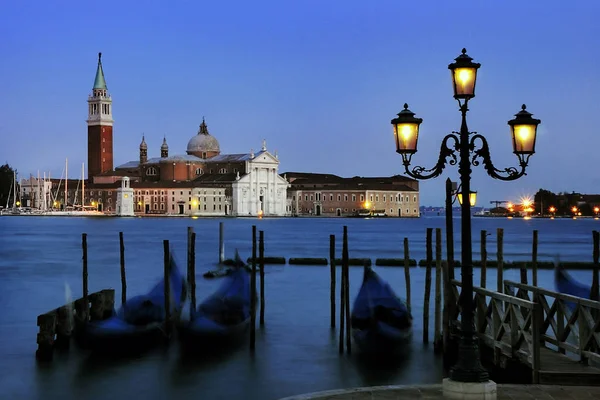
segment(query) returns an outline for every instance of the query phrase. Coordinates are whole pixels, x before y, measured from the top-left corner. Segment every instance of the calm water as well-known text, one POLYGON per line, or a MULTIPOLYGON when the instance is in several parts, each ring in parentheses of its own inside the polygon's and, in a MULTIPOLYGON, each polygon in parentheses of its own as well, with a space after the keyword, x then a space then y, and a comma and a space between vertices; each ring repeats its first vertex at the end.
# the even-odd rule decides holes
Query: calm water
MULTIPOLYGON (((266 270, 266 327, 257 331, 256 353, 252 357, 246 347, 224 354, 187 361, 182 358, 175 342, 166 350, 158 350, 138 358, 98 362, 72 349, 68 354, 56 354, 52 365, 41 367, 35 363, 36 316, 65 303, 65 285, 69 285, 75 298, 81 296, 81 233, 88 233, 90 292, 109 287, 116 288, 116 298, 120 299, 118 232, 123 231, 125 236, 128 294, 133 295, 146 291, 162 274, 162 239, 170 239, 184 264, 187 226, 193 226, 197 234, 197 296, 199 301, 213 290, 219 281, 203 280, 201 273, 214 267, 218 258, 218 219, 111 218, 0 217, 0 348, 0 397, 10 399, 62 398, 112 399, 131 398, 276 399, 297 393, 369 385, 439 383, 443 375, 441 360, 433 354, 432 348, 421 345, 424 268, 411 269, 415 339, 411 349, 403 360, 383 366, 366 361, 356 355, 340 357, 337 352, 337 333, 329 330, 329 273, 326 267, 292 266, 268 266, 266 270)), ((265 255, 270 256, 301 257, 329 257, 329 234, 336 234, 340 254, 342 227, 348 225, 350 257, 402 257, 402 238, 409 237, 412 258, 425 259, 425 228, 444 227, 444 217, 424 217, 419 219, 225 219, 226 256, 230 258, 237 247, 244 258, 250 256, 252 224, 265 231, 265 255)), ((532 230, 539 229, 539 258, 551 260, 558 254, 565 260, 592 261, 592 230, 600 228, 600 222, 592 219, 521 220, 475 218, 473 222, 475 259, 479 258, 479 230, 488 229, 488 257, 495 260, 496 228, 505 228, 505 260, 525 260, 530 257, 532 230)), ((377 272, 395 286, 399 294, 405 294, 403 269, 391 267, 376 267, 377 272)), ((360 285, 361 268, 350 268, 351 298, 355 296, 360 285)), ((541 271, 540 283, 552 289, 551 273, 541 271)), ((459 256, 459 220, 455 218, 456 250, 459 256)), ((519 280, 519 271, 506 271, 505 278, 519 280)), ((584 281, 592 272, 578 271, 573 274, 584 281)), ((495 287, 495 273, 490 272, 488 286, 495 287)))

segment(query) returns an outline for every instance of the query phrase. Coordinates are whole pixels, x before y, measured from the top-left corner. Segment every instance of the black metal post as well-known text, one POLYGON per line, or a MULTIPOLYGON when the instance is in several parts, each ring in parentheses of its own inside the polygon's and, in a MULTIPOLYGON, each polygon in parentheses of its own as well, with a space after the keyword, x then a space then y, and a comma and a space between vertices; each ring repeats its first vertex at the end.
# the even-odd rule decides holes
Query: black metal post
POLYGON ((473 288, 472 242, 470 193, 471 167, 469 133, 466 117, 468 109, 466 101, 461 107, 462 120, 460 132, 459 149, 459 172, 461 184, 462 201, 461 210, 461 277, 462 287, 460 299, 461 305, 461 327, 459 343, 458 363, 450 371, 450 378, 455 381, 466 382, 484 382, 489 380, 489 375, 480 362, 479 351, 474 325, 473 288))

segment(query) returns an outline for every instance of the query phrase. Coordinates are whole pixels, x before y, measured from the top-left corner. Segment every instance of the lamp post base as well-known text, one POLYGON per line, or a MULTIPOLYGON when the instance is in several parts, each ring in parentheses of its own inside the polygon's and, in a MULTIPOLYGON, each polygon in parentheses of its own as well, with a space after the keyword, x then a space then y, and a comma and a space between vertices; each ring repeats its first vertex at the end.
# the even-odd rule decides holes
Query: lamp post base
POLYGON ((450 378, 444 378, 442 386, 444 399, 467 400, 497 400, 497 390, 496 383, 490 380, 483 382, 461 382, 453 380, 450 378))

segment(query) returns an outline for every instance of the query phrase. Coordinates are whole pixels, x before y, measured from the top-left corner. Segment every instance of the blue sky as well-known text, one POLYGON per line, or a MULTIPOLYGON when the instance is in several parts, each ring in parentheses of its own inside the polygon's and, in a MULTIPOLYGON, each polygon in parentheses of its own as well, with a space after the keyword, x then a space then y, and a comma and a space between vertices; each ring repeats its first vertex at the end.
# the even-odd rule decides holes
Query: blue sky
MULTIPOLYGON (((17 168, 21 175, 49 170, 55 178, 61 175, 66 157, 76 171, 87 158, 87 98, 93 84, 98 52, 102 52, 107 84, 113 99, 115 165, 137 159, 142 133, 146 136, 150 157, 157 156, 165 134, 172 154, 184 153, 187 142, 196 133, 203 115, 225 154, 259 149, 264 138, 270 151, 279 151, 280 171, 306 171, 369 176, 403 173, 401 158, 395 152, 390 122, 406 103, 423 121, 415 164, 434 166, 443 135, 460 128, 460 116, 452 92, 448 64, 466 47, 469 55, 482 64, 478 77, 477 96, 470 104, 469 127, 487 137, 497 167, 515 165, 507 123, 525 102, 535 118, 541 118, 536 153, 531 159, 528 175, 515 182, 500 182, 488 177, 482 167, 474 168, 472 188, 479 192, 478 205, 488 206, 491 200, 513 200, 541 189, 600 193, 597 153, 600 142, 596 119, 600 112, 600 52, 598 48, 600 4, 597 0, 546 1, 484 0, 402 2, 397 0, 357 1, 304 0, 300 1, 123 1, 82 2, 68 1, 3 2, 0 12, 0 73, 3 82, 0 100, 0 160, 17 168)), ((443 205, 444 178, 458 179, 458 169, 450 165, 442 177, 421 183, 422 205, 443 205)))

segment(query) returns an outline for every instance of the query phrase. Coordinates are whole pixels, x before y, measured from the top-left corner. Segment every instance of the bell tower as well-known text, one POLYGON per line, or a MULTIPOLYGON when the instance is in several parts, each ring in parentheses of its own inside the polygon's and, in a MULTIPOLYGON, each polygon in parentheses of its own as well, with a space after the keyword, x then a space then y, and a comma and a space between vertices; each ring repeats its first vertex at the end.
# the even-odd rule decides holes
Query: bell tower
POLYGON ((98 53, 98 63, 92 93, 88 98, 88 117, 87 121, 88 129, 88 179, 105 172, 113 170, 113 130, 112 107, 112 100, 107 91, 107 87, 103 71, 101 59, 102 53, 98 53))

